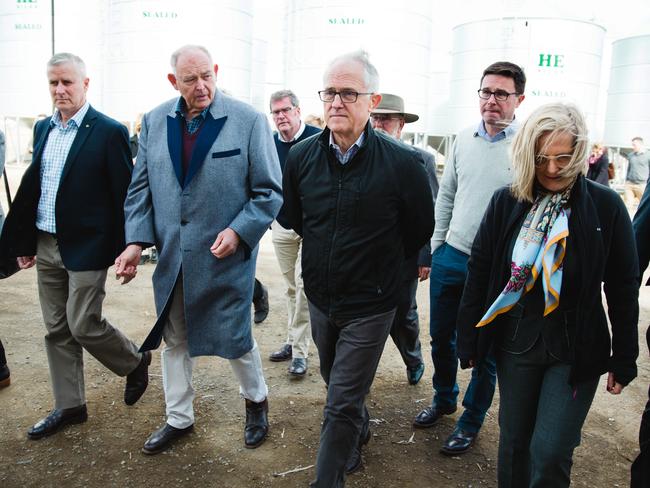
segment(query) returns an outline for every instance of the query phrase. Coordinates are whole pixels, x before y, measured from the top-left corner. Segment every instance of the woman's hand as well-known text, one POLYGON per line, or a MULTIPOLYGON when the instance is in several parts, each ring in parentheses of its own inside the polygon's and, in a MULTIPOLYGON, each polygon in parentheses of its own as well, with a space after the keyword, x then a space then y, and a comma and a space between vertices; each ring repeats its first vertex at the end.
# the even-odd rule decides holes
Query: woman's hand
POLYGON ((607 384, 607 391, 613 395, 617 395, 621 393, 624 387, 624 386, 617 382, 616 381, 613 373, 609 371, 608 375, 607 384))

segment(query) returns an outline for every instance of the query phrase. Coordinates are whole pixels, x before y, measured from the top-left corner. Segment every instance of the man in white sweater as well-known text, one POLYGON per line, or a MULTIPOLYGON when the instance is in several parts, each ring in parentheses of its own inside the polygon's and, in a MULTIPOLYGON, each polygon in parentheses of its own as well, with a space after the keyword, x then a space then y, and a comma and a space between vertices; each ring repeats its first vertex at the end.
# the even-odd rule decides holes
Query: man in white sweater
MULTIPOLYGON (((456 352, 456 319, 467 273, 467 263, 474 238, 485 210, 494 191, 510 183, 512 176, 509 148, 516 129, 514 122, 515 109, 523 102, 526 79, 523 70, 511 62, 495 62, 483 71, 478 96, 482 122, 459 133, 447 158, 435 208, 435 229, 432 241, 432 259, 430 289, 430 329, 434 370, 433 379, 434 397, 431 405, 416 415, 413 425, 419 428, 431 427, 444 415, 456 412, 459 389, 456 379, 458 364, 456 352)), ((455 428, 442 447, 440 452, 450 455, 463 454, 473 445, 492 400, 496 383, 496 373, 493 357, 473 368, 472 376, 462 403, 465 410, 458 420, 455 428)))

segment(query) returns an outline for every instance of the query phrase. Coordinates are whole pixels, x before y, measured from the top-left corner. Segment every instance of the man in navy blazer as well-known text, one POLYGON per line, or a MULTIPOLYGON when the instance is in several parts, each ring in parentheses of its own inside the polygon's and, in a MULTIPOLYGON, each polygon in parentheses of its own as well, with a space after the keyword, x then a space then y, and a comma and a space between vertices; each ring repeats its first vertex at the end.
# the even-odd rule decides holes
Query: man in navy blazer
POLYGON ((55 109, 54 115, 35 125, 33 161, 25 173, 0 237, 0 255, 16 257, 20 268, 25 269, 36 264, 40 302, 47 332, 45 340, 55 402, 54 410, 28 430, 28 438, 36 439, 51 435, 67 424, 84 422, 87 418, 83 373, 83 348, 116 374, 128 377, 124 400, 130 406, 140 398, 147 386, 150 353, 139 353, 136 345, 101 316, 107 270, 124 246, 124 221, 123 204, 131 176, 132 167, 127 132, 123 125, 93 109, 85 99, 89 81, 83 60, 71 53, 57 53, 47 62, 47 72, 49 87, 55 109))

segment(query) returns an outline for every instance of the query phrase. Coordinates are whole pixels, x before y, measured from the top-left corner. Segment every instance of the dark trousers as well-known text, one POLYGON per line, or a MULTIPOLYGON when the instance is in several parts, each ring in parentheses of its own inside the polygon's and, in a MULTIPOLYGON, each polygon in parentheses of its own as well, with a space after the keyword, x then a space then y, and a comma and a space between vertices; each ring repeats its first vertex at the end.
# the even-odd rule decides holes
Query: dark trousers
POLYGON ((1 341, 0 342, 0 367, 5 366, 7 363, 4 346, 3 345, 1 341))
POLYGON ((253 300, 256 300, 262 298, 263 294, 263 286, 261 282, 256 278, 255 277, 254 285, 253 300))
POLYGON ((571 366, 550 356, 540 336, 532 348, 525 352, 518 354, 502 351, 496 352, 496 359, 500 396, 499 420, 500 432, 498 464, 498 488, 553 488, 569 486, 573 451, 580 443, 582 426, 592 403, 599 381, 599 377, 580 383, 573 387, 568 383, 571 366))
POLYGON ((416 369, 423 361, 421 350, 421 344, 419 338, 419 320, 418 316, 416 296, 418 284, 418 278, 403 283, 403 287, 408 287, 408 300, 398 304, 394 320, 390 331, 390 335, 399 351, 402 358, 408 369, 416 369))
POLYGON ((327 386, 327 395, 316 466, 316 479, 310 486, 321 488, 343 487, 345 482, 345 466, 354 448, 358 444, 361 432, 368 428, 369 417, 365 405, 365 398, 369 391, 374 378, 379 361, 395 315, 395 309, 388 312, 360 318, 343 320, 330 318, 309 302, 312 336, 319 352, 321 374, 327 386))
POLYGON ((646 488, 650 487, 650 388, 649 386, 648 395, 649 399, 643 412, 639 434, 639 438, 640 452, 632 465, 631 472, 631 488, 646 488))
MULTIPOLYGON (((432 404, 445 410, 453 408, 456 404, 459 391, 457 379, 458 362, 456 348, 456 321, 467 273, 467 263, 469 256, 445 243, 433 252, 430 282, 430 318, 431 352, 434 369, 433 380, 434 396, 432 404)), ((492 401, 496 383, 496 371, 493 357, 490 355, 473 368, 470 382, 463 400, 464 411, 456 424, 462 429, 474 433, 479 431, 492 401)))

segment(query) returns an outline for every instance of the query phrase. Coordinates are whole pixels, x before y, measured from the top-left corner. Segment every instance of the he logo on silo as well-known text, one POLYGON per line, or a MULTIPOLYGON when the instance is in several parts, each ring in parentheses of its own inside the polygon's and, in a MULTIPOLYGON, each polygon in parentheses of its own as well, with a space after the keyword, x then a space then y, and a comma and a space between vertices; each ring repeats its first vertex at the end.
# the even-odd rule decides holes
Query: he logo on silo
POLYGON ((557 54, 551 54, 539 53, 539 62, 538 67, 543 67, 564 68, 563 60, 565 55, 557 54))

